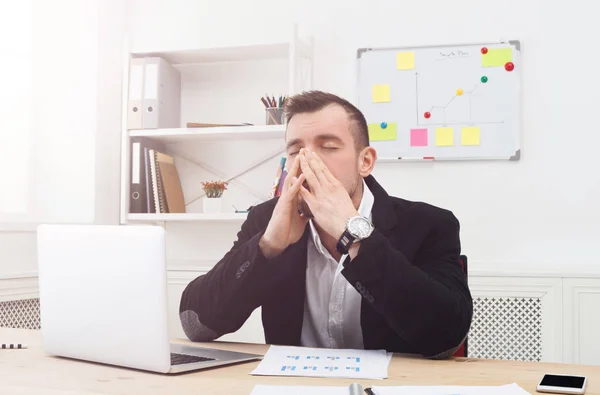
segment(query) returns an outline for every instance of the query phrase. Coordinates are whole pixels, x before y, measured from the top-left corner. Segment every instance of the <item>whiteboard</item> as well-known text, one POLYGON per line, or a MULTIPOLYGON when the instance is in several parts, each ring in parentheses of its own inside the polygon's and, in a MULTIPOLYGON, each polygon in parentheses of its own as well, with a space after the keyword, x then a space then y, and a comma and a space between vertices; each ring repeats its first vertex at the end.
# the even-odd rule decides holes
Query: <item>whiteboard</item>
POLYGON ((374 49, 370 48, 359 49, 357 53, 358 69, 358 96, 357 105, 366 117, 371 145, 377 150, 379 159, 428 160, 467 160, 490 159, 518 160, 520 156, 520 75, 521 69, 519 41, 498 43, 374 49))

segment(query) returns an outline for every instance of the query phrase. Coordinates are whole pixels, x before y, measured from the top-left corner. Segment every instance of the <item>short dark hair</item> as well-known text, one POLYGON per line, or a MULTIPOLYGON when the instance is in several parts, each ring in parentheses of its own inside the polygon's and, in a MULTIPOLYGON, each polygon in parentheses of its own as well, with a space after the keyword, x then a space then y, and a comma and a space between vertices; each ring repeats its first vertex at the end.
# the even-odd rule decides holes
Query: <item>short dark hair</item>
POLYGON ((355 146, 359 150, 365 147, 369 146, 369 139, 368 128, 365 117, 359 109, 348 101, 333 94, 315 90, 310 90, 290 97, 286 103, 285 108, 285 113, 288 124, 295 114, 308 113, 314 113, 330 105, 336 104, 342 107, 346 112, 353 125, 352 130, 354 136, 355 146))

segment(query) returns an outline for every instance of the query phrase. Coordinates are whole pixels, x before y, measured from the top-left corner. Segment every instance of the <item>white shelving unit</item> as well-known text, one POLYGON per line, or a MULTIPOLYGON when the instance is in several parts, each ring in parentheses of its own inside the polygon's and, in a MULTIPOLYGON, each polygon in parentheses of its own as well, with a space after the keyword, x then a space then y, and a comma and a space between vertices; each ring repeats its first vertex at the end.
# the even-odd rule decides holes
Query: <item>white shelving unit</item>
POLYGON ((245 139, 249 140, 268 139, 283 138, 285 133, 285 125, 253 125, 251 126, 213 127, 193 128, 150 129, 146 130, 133 130, 129 132, 129 137, 146 137, 160 140, 165 143, 175 143, 187 141, 208 141, 231 140, 240 140, 245 139))
POLYGON ((293 29, 290 41, 275 42, 253 45, 220 47, 212 48, 202 48, 163 50, 139 50, 132 54, 136 56, 158 56, 163 58, 173 65, 210 63, 221 62, 231 62, 266 59, 289 59, 296 56, 301 57, 312 57, 312 45, 300 39, 297 34, 297 30, 293 29))
MULTIPOLYGON (((166 144, 193 142, 256 140, 279 139, 283 140, 285 133, 285 125, 257 125, 201 128, 180 128, 133 130, 127 130, 127 112, 129 77, 129 63, 132 58, 151 56, 161 57, 176 67, 183 69, 206 66, 208 64, 222 62, 244 62, 276 60, 287 60, 287 95, 292 95, 301 91, 312 88, 312 41, 304 41, 299 37, 297 26, 293 26, 290 33, 289 40, 240 46, 187 48, 142 48, 132 52, 126 42, 124 46, 123 83, 123 105, 121 163, 121 187, 120 220, 121 224, 145 222, 196 222, 209 221, 242 222, 248 214, 240 213, 208 214, 191 212, 180 214, 137 214, 129 213, 130 157, 130 137, 145 137, 159 140, 166 144)), ((273 152, 265 154, 265 161, 273 157, 273 152)), ((257 167, 257 163, 252 163, 249 168, 257 167)), ((235 108, 230 110, 235 113, 235 108)))
POLYGON ((216 214, 194 213, 171 213, 167 214, 128 214, 128 221, 133 222, 182 222, 203 221, 207 222, 216 221, 243 222, 247 217, 247 213, 230 213, 216 214))

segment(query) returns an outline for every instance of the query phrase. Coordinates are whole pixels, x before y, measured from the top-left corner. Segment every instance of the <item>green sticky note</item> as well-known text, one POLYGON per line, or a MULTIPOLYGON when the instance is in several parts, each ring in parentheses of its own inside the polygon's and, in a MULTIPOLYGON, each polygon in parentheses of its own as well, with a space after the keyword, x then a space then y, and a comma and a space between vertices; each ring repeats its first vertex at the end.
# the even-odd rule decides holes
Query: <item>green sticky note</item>
POLYGON ((476 146, 480 145, 480 127, 463 127, 461 131, 461 144, 464 146, 476 146))
POLYGON ((390 85, 388 84, 380 84, 376 85, 372 85, 372 101, 375 103, 390 102, 391 98, 391 92, 390 85))
POLYGON ((386 128, 382 128, 381 124, 369 124, 368 127, 369 137, 370 141, 388 141, 397 140, 397 130, 396 123, 388 123, 386 128))
POLYGON ((496 49, 489 49, 487 53, 481 55, 482 61, 482 67, 491 67, 504 66, 508 62, 512 62, 512 48, 498 48, 496 49))
POLYGON ((435 128, 435 136, 436 146, 454 146, 454 137, 453 128, 445 127, 435 128))

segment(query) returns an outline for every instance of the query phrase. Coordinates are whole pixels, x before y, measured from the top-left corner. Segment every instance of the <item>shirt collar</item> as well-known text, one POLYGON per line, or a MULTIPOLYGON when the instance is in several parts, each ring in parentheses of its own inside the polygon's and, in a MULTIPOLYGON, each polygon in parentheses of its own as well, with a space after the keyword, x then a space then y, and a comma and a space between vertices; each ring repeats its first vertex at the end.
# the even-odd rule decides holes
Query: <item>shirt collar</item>
POLYGON ((370 190, 363 178, 363 195, 358 209, 359 215, 370 219, 373 205, 374 203, 374 195, 370 190))

